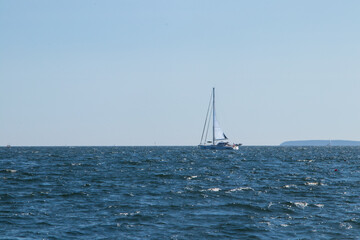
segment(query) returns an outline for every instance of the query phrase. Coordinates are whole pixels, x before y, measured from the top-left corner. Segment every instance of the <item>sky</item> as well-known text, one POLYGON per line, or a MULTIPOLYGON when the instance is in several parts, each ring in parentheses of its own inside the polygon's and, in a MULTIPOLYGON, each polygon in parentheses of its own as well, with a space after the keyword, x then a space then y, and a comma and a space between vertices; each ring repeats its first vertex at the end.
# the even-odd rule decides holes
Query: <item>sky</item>
POLYGON ((360 1, 316 0, 289 1, 285 0, 259 0, 255 1, 235 0, 216 1, 212 0, 92 0, 66 0, 60 1, 38 0, 0 0, 0 145, 29 146, 82 146, 193 145, 199 144, 212 87, 216 88, 216 106, 218 120, 222 128, 231 141, 248 145, 277 145, 286 140, 336 139, 360 140, 360 14, 360 1))

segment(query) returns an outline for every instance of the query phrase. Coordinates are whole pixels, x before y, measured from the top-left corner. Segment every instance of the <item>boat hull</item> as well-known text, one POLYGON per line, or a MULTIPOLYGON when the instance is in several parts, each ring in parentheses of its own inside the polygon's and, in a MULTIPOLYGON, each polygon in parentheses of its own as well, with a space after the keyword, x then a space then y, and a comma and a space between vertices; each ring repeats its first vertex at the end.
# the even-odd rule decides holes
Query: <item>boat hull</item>
POLYGON ((199 145, 197 146, 201 149, 216 150, 239 150, 239 146, 237 145, 224 146, 212 145, 199 145))

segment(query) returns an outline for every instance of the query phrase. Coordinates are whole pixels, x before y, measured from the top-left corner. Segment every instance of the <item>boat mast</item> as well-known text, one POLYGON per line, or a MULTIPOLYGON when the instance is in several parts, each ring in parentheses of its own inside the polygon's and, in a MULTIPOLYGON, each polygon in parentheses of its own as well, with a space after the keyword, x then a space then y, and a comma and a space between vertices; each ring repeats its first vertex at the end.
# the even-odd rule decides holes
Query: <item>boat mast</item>
POLYGON ((215 88, 213 88, 213 145, 215 145, 215 88))

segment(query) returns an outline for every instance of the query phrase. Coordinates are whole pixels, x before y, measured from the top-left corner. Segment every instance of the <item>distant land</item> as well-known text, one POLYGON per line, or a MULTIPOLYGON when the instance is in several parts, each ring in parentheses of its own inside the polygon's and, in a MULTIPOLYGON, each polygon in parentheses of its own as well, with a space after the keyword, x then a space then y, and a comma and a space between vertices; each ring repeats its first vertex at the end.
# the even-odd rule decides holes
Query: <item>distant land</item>
POLYGON ((360 141, 340 140, 297 140, 295 141, 286 141, 280 144, 280 146, 360 146, 360 141))

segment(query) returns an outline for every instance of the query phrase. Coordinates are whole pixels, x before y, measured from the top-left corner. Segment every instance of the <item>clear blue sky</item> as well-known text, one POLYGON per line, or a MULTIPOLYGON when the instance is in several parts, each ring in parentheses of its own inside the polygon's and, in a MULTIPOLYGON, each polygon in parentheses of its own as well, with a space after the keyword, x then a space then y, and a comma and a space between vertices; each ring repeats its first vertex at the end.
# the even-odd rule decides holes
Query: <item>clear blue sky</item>
POLYGON ((286 140, 305 139, 337 139, 360 140, 360 1, 316 0, 289 1, 285 0, 264 1, 158 0, 91 1, 87 0, 41 1, 0 0, 0 145, 154 145, 195 145, 199 142, 212 86, 216 87, 218 116, 221 126, 231 140, 248 145, 276 145, 286 140))

